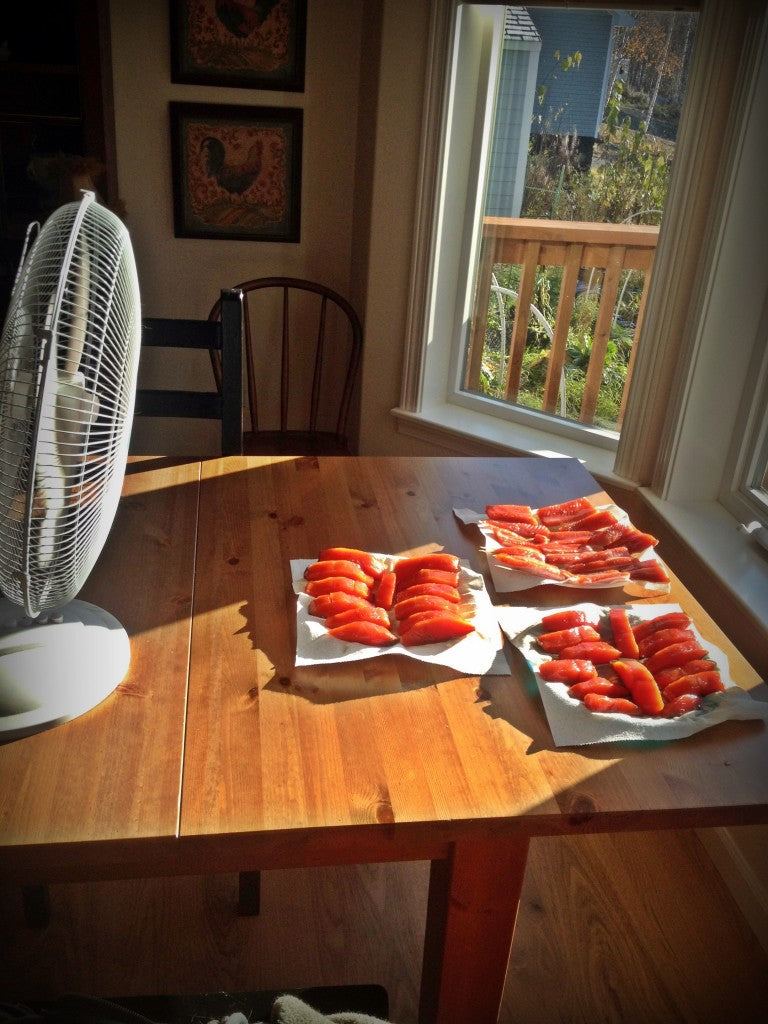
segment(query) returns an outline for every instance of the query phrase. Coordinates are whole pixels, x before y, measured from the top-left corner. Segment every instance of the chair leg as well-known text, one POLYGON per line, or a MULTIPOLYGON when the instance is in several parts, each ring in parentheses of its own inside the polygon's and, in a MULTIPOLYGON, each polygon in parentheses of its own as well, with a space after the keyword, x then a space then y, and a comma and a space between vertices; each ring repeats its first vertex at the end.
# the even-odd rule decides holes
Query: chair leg
POLYGON ((29 885, 22 887, 22 896, 24 917, 28 927, 36 929, 44 928, 50 923, 51 913, 50 893, 46 885, 29 885))
POLYGON ((239 873, 238 914, 242 916, 254 916, 260 914, 260 871, 248 871, 239 873))

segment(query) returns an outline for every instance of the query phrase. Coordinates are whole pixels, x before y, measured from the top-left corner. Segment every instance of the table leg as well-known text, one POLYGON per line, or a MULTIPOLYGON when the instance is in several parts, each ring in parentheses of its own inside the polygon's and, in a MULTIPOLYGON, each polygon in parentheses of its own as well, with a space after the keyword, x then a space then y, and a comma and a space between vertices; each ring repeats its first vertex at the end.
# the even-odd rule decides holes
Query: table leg
POLYGON ((419 1020, 420 1024, 454 1024, 458 1021, 471 1021, 475 1024, 496 1024, 505 982, 509 956, 524 875, 528 845, 528 837, 470 840, 455 843, 449 859, 432 861, 428 902, 419 1020))
POLYGON ((23 885, 22 890, 23 909, 25 920, 28 927, 37 929, 46 927, 50 922, 51 912, 50 894, 47 885, 23 885))
POLYGON ((238 873, 238 914, 242 916, 254 916, 260 914, 260 891, 261 871, 247 871, 238 873))

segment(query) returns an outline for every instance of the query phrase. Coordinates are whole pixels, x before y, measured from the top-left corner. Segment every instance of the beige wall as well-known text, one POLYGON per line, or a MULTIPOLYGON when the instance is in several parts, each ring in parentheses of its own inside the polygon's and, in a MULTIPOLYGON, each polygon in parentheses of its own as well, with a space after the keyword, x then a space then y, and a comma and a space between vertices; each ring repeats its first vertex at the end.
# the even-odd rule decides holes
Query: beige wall
MULTIPOLYGON (((350 297, 364 321, 366 342, 360 389, 360 447, 363 452, 413 451, 396 433, 388 411, 398 403, 419 150, 424 56, 429 4, 398 0, 308 0, 306 90, 296 93, 173 84, 170 80, 170 36, 167 0, 111 0, 110 7, 119 192, 136 257, 145 315, 205 317, 222 286, 265 274, 288 274, 321 280, 350 297), (301 241, 296 244, 188 239, 174 237, 168 103, 173 100, 302 107, 304 116, 301 241)), ((215 451, 216 433, 212 424, 153 423, 137 423, 133 450, 156 450, 159 430, 166 451, 215 451)), ((182 379, 209 383, 208 361, 187 359, 182 379)), ((155 352, 145 358, 143 373, 159 379, 167 370, 155 352)))
POLYGON ((364 454, 430 454, 430 448, 397 433, 389 410, 399 404, 404 342, 411 272, 411 256, 421 141, 425 63, 430 4, 396 0, 384 0, 382 11, 378 98, 373 164, 367 299, 365 309, 366 351, 362 378, 360 451, 364 454))

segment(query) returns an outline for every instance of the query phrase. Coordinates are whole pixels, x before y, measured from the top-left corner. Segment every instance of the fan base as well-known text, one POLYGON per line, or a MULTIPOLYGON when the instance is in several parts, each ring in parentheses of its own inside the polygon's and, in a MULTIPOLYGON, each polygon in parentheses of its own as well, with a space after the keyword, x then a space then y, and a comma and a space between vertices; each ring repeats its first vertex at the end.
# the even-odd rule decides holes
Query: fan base
POLYGON ((130 643, 124 628, 110 613, 94 605, 78 600, 72 601, 56 614, 60 621, 20 625, 24 611, 9 601, 0 598, 0 744, 48 729, 84 714, 105 699, 125 677, 130 661, 130 643))

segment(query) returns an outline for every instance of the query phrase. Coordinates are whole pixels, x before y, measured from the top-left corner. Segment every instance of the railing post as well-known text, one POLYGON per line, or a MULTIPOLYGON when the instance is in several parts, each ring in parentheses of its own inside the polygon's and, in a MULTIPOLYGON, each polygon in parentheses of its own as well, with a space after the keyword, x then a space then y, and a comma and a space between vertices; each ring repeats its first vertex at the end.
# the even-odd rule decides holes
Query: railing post
POLYGON ((655 252, 651 252, 649 263, 645 273, 643 287, 639 304, 632 345, 623 389, 617 426, 620 429, 623 422, 630 385, 637 353, 638 344, 641 337, 641 333, 655 252))
POLYGON ((483 356, 486 338, 490 291, 495 252, 495 238, 484 234, 481 245, 473 304, 473 309, 468 348, 464 377, 464 386, 467 390, 479 392, 483 356))
POLYGON ((543 404, 543 411, 551 414, 555 411, 559 395, 561 379, 565 362, 569 328, 572 318, 576 291, 583 254, 583 245, 576 243, 568 244, 555 322, 551 344, 543 404))
POLYGON ((530 240, 525 243, 518 298, 516 303, 514 323, 507 365, 504 396, 509 401, 516 400, 519 389, 524 355, 531 312, 531 306, 535 284, 540 246, 539 242, 530 240))
POLYGON ((595 326, 592 346, 579 419, 581 423, 593 424, 599 391, 602 380, 607 349, 626 251, 625 246, 615 246, 610 251, 605 269, 597 320, 595 326))

